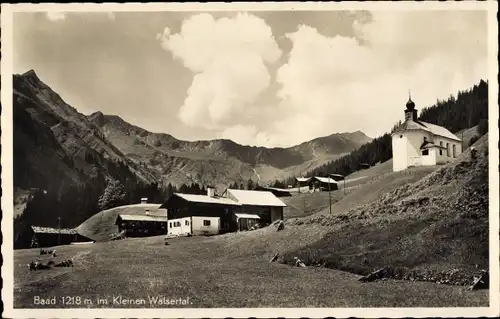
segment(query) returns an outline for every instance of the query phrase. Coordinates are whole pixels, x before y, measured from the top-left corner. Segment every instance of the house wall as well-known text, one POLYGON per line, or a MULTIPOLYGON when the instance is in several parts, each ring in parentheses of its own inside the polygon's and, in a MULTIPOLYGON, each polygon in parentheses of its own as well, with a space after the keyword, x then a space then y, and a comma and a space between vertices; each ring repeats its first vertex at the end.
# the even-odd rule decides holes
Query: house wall
POLYGON ((392 135, 393 162, 393 171, 400 171, 412 166, 430 165, 443 164, 451 161, 462 153, 461 142, 450 139, 444 137, 436 136, 428 132, 416 130, 392 135), (448 144, 449 150, 449 157, 446 150, 442 150, 441 155, 438 148, 429 149, 429 156, 422 155, 422 151, 420 148, 424 141, 424 136, 428 141, 440 146, 441 142, 445 148, 448 144), (455 145, 455 157, 453 157, 453 145, 455 145))
POLYGON ((434 148, 430 148, 429 150, 428 148, 429 154, 427 155, 422 155, 421 161, 421 165, 428 166, 432 165, 436 165, 437 154, 438 149, 434 148))
POLYGON ((193 216, 192 219, 192 231, 193 235, 212 235, 217 234, 219 233, 220 225, 220 218, 218 217, 200 216, 193 216), (204 225, 204 221, 209 221, 210 225, 208 226, 204 225))
POLYGON ((440 145, 441 142, 444 147, 447 147, 448 151, 445 149, 442 150, 441 154, 439 154, 439 150, 437 150, 437 164, 442 164, 447 163, 458 157, 462 152, 462 145, 461 141, 457 141, 450 139, 442 137, 436 137, 436 145, 440 145), (453 155, 453 144, 455 147, 455 158, 453 155))
POLYGON ((173 219, 168 221, 168 234, 171 235, 183 235, 192 234, 191 227, 191 217, 185 217, 183 218, 173 219), (181 224, 178 226, 173 226, 177 223, 181 224))
POLYGON ((406 169, 408 165, 407 156, 407 138, 404 133, 399 134, 392 135, 392 141, 393 163, 393 171, 400 171, 406 169))
POLYGON ((277 220, 283 219, 283 207, 271 207, 271 222, 273 222, 277 220))

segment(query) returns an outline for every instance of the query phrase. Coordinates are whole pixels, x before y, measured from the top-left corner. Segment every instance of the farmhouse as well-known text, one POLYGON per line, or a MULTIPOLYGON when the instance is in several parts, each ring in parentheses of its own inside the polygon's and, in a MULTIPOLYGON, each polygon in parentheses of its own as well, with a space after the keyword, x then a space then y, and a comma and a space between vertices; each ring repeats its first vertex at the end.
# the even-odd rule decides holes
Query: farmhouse
POLYGON ((278 198, 270 192, 266 191, 255 191, 245 190, 227 189, 224 194, 227 198, 236 202, 241 205, 235 208, 235 215, 239 223, 240 230, 245 229, 247 224, 254 224, 258 222, 261 225, 266 225, 278 220, 283 219, 283 208, 287 206, 278 198))
POLYGON ((48 247, 60 245, 67 245, 72 243, 81 242, 92 242, 92 240, 78 233, 75 229, 45 227, 35 226, 30 227, 32 235, 31 247, 48 247))
POLYGON ((338 189, 338 182, 334 179, 330 177, 313 177, 311 180, 310 184, 310 188, 314 190, 323 191, 333 191, 338 189))
POLYGON ((310 177, 297 177, 296 180, 299 187, 310 186, 310 185, 312 178, 310 177))
POLYGON ((291 192, 289 190, 285 189, 270 187, 259 186, 255 189, 261 191, 266 191, 270 192, 277 197, 288 197, 292 196, 291 192))
POLYGON ((157 216, 148 214, 144 215, 134 214, 119 214, 117 218, 115 223, 118 227, 119 232, 125 231, 125 235, 128 237, 141 237, 161 235, 167 233, 167 216, 157 216))
POLYGON ((175 193, 159 208, 166 208, 168 217, 168 235, 211 235, 249 229, 257 223, 261 224, 268 224, 277 219, 283 219, 283 208, 285 204, 270 192, 262 191, 225 190, 224 196, 217 196, 213 188, 207 188, 207 195, 196 195, 175 193))
POLYGON ((415 104, 410 98, 406 104, 405 115, 405 120, 401 125, 392 135, 393 171, 400 171, 409 167, 420 166, 430 166, 449 162, 461 154, 462 150, 462 143, 460 139, 444 127, 418 120, 415 104))

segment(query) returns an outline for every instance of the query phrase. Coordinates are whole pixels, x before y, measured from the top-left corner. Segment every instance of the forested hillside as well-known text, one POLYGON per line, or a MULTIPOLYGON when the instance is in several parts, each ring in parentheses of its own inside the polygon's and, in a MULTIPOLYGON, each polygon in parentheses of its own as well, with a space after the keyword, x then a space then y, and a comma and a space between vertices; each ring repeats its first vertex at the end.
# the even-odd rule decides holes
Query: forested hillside
MULTIPOLYGON (((454 133, 459 131, 465 129, 478 125, 478 129, 477 136, 479 137, 485 134, 488 129, 487 118, 488 120, 488 83, 482 80, 478 84, 468 90, 458 92, 456 97, 452 95, 446 100, 438 100, 434 105, 422 109, 420 113, 419 119, 425 122, 436 124, 445 127, 454 133)), ((374 165, 379 162, 384 162, 392 158, 392 146, 391 135, 387 133, 382 136, 377 138, 363 145, 358 149, 345 156, 314 169, 304 174, 306 176, 324 176, 334 173, 346 176, 362 168, 364 164, 374 165)), ((286 185, 292 185, 296 182, 293 177, 283 181, 276 181, 272 186, 279 187, 286 185)), ((395 131, 400 123, 396 123, 390 132, 395 131)))

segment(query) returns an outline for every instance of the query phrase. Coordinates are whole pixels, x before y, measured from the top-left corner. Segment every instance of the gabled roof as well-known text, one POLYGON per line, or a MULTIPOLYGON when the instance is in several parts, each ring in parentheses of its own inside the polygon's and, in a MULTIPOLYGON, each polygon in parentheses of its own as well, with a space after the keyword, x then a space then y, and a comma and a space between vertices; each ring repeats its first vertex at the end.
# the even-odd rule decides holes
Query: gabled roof
POLYGON ((439 136, 458 141, 462 141, 456 136, 447 129, 441 126, 421 121, 405 120, 401 125, 393 134, 397 134, 405 131, 416 130, 421 130, 432 133, 434 135, 439 136))
POLYGON ((434 143, 427 141, 425 142, 421 145, 420 149, 424 149, 437 148, 446 149, 446 147, 434 144, 434 143))
POLYGON ((167 217, 163 216, 145 215, 141 215, 123 214, 119 214, 117 218, 121 218, 122 220, 131 221, 148 221, 165 222, 168 220, 167 217))
POLYGON ((174 193, 174 195, 179 197, 185 200, 190 202, 205 203, 211 204, 228 205, 233 205, 240 206, 240 204, 230 199, 223 197, 211 197, 207 195, 196 195, 188 194, 174 193))
POLYGON ((338 182, 332 178, 330 177, 331 178, 325 177, 313 177, 317 180, 323 183, 338 184, 338 182))
POLYGON ((242 205, 262 206, 283 207, 287 206, 277 197, 271 192, 267 191, 242 190, 241 190, 229 189, 226 191, 236 199, 238 203, 242 205))
POLYGON ((36 233, 53 234, 63 234, 74 235, 78 232, 74 229, 61 228, 61 229, 49 227, 37 226, 31 226, 32 230, 36 233))

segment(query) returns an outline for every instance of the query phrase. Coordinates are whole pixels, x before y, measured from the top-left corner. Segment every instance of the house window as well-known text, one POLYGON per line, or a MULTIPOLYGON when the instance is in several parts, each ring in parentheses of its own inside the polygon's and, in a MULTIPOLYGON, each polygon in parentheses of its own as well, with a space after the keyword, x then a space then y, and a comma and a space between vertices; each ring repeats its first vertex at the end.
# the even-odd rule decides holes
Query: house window
POLYGON ((452 147, 453 154, 453 158, 457 157, 456 156, 456 146, 455 143, 452 147))
POLYGON ((450 148, 449 143, 446 143, 446 147, 447 151, 446 149, 447 153, 447 156, 450 157, 450 148))
POLYGON ((210 226, 211 225, 211 221, 209 220, 204 220, 203 222, 203 226, 210 226))
POLYGON ((189 226, 189 221, 187 220, 185 220, 185 225, 188 226, 189 226))
POLYGON ((422 155, 425 155, 423 156, 428 155, 429 155, 429 151, 430 150, 426 149, 422 151, 422 155))
MULTIPOLYGON (((439 155, 442 155, 442 147, 439 151, 439 155)), ((440 141, 440 146, 443 147, 443 143, 444 142, 440 141)))
POLYGON ((170 228, 172 228, 172 222, 170 222, 169 225, 170 228))
POLYGON ((400 135, 400 138, 403 138, 403 135, 400 135))

